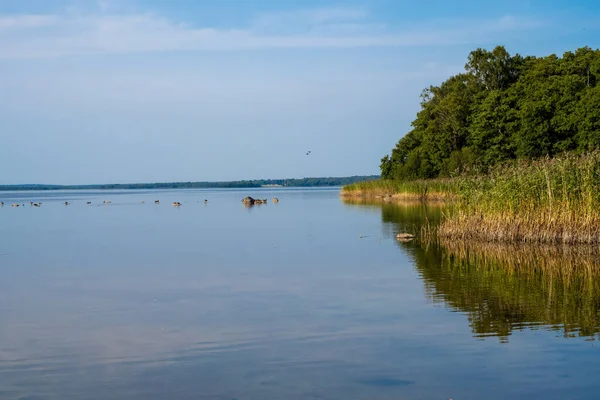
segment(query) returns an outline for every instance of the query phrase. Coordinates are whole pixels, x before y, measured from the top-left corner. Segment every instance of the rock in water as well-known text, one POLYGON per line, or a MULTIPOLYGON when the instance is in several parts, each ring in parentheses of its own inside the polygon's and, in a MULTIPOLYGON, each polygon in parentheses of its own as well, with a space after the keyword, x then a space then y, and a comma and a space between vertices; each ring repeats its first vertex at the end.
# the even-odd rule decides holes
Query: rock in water
POLYGON ((398 240, 402 242, 407 242, 411 241, 415 237, 413 234, 407 233, 400 233, 396 235, 397 240, 398 240))
POLYGON ((257 201, 255 199, 249 196, 245 197, 242 201, 243 203, 248 204, 253 204, 257 201))

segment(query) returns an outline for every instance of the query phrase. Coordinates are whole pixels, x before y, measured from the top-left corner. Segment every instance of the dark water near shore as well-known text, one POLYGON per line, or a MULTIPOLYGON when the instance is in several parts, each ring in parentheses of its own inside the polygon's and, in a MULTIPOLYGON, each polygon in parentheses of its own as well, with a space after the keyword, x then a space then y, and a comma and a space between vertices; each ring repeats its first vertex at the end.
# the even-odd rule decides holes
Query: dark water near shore
POLYGON ((465 248, 457 245, 420 247, 417 243, 398 243, 394 234, 416 229, 425 221, 435 224, 443 210, 438 207, 343 204, 336 190, 269 190, 103 191, 0 193, 0 273, 0 399, 484 399, 597 399, 600 392, 600 295, 596 254, 588 249, 465 248), (279 197, 280 203, 245 208, 240 201, 246 195, 263 198, 279 197), (29 201, 43 201, 41 208, 29 207, 29 201), (182 207, 171 207, 172 201, 181 201, 182 207), (17 201, 26 207, 11 208, 17 201))

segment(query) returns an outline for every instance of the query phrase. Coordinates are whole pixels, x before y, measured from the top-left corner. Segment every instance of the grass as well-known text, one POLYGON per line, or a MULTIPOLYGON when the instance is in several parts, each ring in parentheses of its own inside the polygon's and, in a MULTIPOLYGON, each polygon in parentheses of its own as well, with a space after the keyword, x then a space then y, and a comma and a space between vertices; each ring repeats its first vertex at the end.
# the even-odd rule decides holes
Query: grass
POLYGON ((346 186, 342 189, 341 196, 347 198, 381 199, 390 201, 394 200, 405 201, 446 201, 456 199, 459 188, 458 180, 454 179, 434 179, 430 180, 397 181, 395 180, 376 180, 360 182, 346 186))
POLYGON ((520 162, 514 165, 507 165, 497 168, 486 176, 461 180, 460 200, 453 212, 444 218, 438 229, 438 236, 442 238, 473 241, 569 244, 581 243, 600 244, 600 151, 583 155, 565 154, 559 157, 520 162))
POLYGON ((454 205, 449 213, 444 216, 436 234, 440 238, 471 241, 525 243, 573 244, 577 243, 600 244, 600 150, 580 155, 568 153, 552 158, 516 162, 498 167, 483 176, 467 176, 444 179, 405 181, 383 180, 361 182, 344 187, 341 194, 345 198, 379 199, 385 201, 452 201, 454 205))

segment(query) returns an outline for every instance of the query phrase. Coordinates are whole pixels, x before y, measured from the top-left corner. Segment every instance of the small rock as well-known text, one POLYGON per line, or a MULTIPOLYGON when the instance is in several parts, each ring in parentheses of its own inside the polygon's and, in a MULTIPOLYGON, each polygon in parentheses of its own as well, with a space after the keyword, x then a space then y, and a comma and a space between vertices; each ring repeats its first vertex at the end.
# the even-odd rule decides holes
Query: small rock
POLYGON ((415 237, 413 234, 407 233, 400 233, 396 235, 397 240, 404 242, 408 242, 411 241, 415 237))

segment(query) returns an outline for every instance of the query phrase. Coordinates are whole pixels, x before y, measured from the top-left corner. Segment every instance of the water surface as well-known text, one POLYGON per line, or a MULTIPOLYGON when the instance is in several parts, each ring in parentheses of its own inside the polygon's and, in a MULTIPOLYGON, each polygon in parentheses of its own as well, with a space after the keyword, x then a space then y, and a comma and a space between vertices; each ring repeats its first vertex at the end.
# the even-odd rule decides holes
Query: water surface
POLYGON ((445 399, 565 399, 595 399, 600 391, 600 350, 597 345, 600 303, 593 255, 585 251, 532 253, 521 249, 466 249, 455 246, 431 247, 396 242, 395 235, 438 220, 443 210, 438 207, 343 204, 336 190, 249 189, 245 190, 0 192, 5 205, 0 211, 0 399, 445 399), (247 208, 239 201, 246 195, 262 198, 278 197, 280 202, 247 208), (573 273, 560 273, 557 265, 568 265, 573 273), (30 207, 29 201, 43 201, 41 208, 30 207), (183 204, 172 208, 173 200, 183 204))

